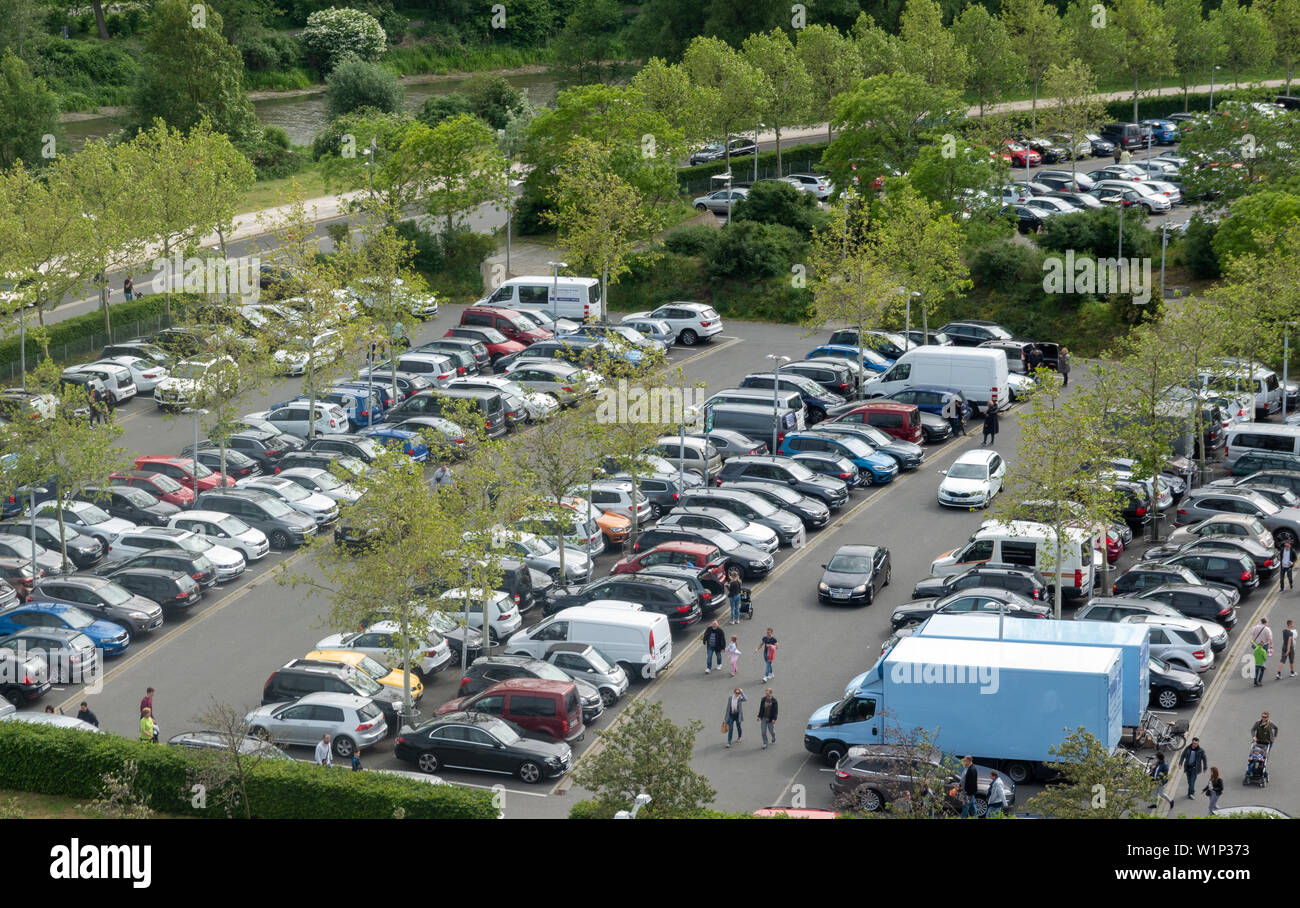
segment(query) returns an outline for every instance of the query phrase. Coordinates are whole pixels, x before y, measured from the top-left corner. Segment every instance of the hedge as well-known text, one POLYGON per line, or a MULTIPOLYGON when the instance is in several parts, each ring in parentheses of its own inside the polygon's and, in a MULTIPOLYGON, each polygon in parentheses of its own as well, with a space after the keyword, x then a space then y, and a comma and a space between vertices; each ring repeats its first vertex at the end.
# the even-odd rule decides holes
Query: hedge
MULTIPOLYGON (((823 142, 814 144, 782 145, 782 174, 776 173, 777 154, 775 150, 761 151, 758 156, 760 179, 800 172, 816 171, 829 144, 823 142)), ((714 162, 679 168, 677 175, 679 184, 683 193, 701 192, 710 187, 710 177, 727 171, 725 158, 714 162)), ((733 177, 736 184, 752 182, 753 177, 754 161, 752 156, 732 157, 733 177)))
MULTIPOLYGON (((186 769, 200 757, 186 749, 159 745, 111 735, 14 722, 0 722, 0 788, 87 799, 97 798, 105 773, 120 772, 127 761, 137 762, 136 786, 152 808, 168 813, 206 817, 224 817, 215 807, 194 808, 186 769)), ((316 766, 310 763, 269 760, 253 765, 247 787, 255 819, 390 819, 399 806, 407 819, 494 819, 497 815, 491 792, 450 785, 436 785, 397 776, 316 766)))

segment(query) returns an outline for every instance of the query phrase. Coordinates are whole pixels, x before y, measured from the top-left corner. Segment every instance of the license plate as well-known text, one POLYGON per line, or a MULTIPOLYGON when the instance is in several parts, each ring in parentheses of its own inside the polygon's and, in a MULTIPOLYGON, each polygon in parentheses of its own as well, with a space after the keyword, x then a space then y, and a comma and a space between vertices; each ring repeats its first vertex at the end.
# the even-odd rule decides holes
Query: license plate
POLYGON ((840 591, 836 590, 831 593, 832 598, 837 599, 847 599, 851 596, 849 591, 840 591))

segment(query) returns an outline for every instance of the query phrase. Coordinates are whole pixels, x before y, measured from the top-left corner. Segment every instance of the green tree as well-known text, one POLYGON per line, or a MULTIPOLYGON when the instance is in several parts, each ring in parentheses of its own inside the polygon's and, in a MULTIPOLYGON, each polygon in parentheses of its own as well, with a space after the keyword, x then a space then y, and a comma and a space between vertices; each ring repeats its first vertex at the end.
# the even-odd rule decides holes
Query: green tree
POLYGON ((237 147, 247 152, 263 133, 243 85, 243 62, 239 51, 221 35, 222 19, 215 11, 199 6, 203 17, 184 0, 159 0, 153 11, 152 25, 143 37, 144 56, 131 104, 130 119, 135 128, 148 128, 157 118, 185 132, 206 118, 215 130, 226 134, 237 147))
POLYGON ((1067 735, 1060 746, 1053 748, 1063 780, 1030 798, 1026 806, 1029 811, 1059 819, 1117 819, 1129 817, 1154 806, 1158 785, 1146 771, 1145 766, 1127 751, 1112 752, 1094 735, 1080 727, 1067 735))
POLYGON ((782 172, 781 138, 782 128, 806 122, 812 106, 812 81, 796 49, 784 31, 774 30, 772 32, 752 35, 745 39, 741 52, 750 63, 765 75, 770 89, 759 111, 764 123, 775 131, 778 173, 782 172))
POLYGON ((629 86, 646 110, 661 117, 691 145, 708 137, 696 114, 698 102, 689 74, 679 64, 669 65, 661 58, 656 57, 649 60, 646 64, 630 81, 629 86))
POLYGON ((984 115, 987 102, 1001 98, 1022 83, 1025 65, 1025 61, 1017 52, 1003 22, 992 16, 983 5, 977 3, 966 7, 953 23, 952 32, 956 45, 972 63, 967 70, 965 89, 977 98, 980 116, 984 115))
POLYGON ((697 37, 688 47, 682 62, 698 92, 700 117, 714 135, 726 145, 725 162, 730 172, 730 141, 733 135, 756 128, 762 109, 769 103, 772 87, 766 73, 720 39, 697 37))
POLYGON ((1205 210, 1221 213, 1237 199, 1265 187, 1283 189, 1300 170, 1300 149, 1295 140, 1300 115, 1293 111, 1284 111, 1275 116, 1264 116, 1250 103, 1266 99, 1270 93, 1264 90, 1256 90, 1220 103, 1214 112, 1198 120, 1198 128, 1188 132, 1179 151, 1216 164, 1197 168, 1186 175, 1184 190, 1190 197, 1205 198, 1205 210))
MULTIPOLYGON (((1183 89, 1184 111, 1188 111, 1189 97, 1189 86, 1202 78, 1207 68, 1222 59, 1225 48, 1215 20, 1207 20, 1203 17, 1201 0, 1165 0, 1163 10, 1166 23, 1171 31, 1173 50, 1173 70, 1179 78, 1183 89)), ((1282 0, 1287 4, 1295 0, 1282 0)))
POLYGON ((851 36, 858 55, 857 66, 862 76, 868 77, 898 73, 904 70, 903 47, 900 39, 885 28, 877 24, 871 15, 864 12, 856 20, 851 31, 851 36))
MULTIPOLYGON (((942 301, 971 286, 967 269, 962 259, 963 232, 960 226, 936 204, 922 198, 904 183, 897 191, 891 192, 883 201, 873 224, 873 239, 882 261, 890 262, 905 291, 919 293, 919 308, 923 331, 928 332, 928 315, 942 301)), ((907 300, 900 294, 894 304, 895 313, 900 310, 907 300)))
POLYGON ((811 82, 810 112, 815 119, 827 123, 827 142, 831 141, 832 136, 830 124, 834 114, 835 98, 852 88, 854 81, 862 74, 852 41, 830 25, 812 24, 798 31, 796 41, 797 51, 811 82))
POLYGON ((700 32, 700 4, 694 0, 649 0, 639 7, 639 11, 626 30, 626 39, 632 51, 647 58, 659 57, 672 61, 679 60, 690 41, 700 32))
POLYGON ((1286 67, 1287 77, 1284 92, 1289 95, 1296 64, 1300 57, 1300 0, 1263 0, 1260 5, 1271 31, 1278 61, 1286 67))
POLYGON ((552 44, 556 58, 568 78, 577 83, 600 81, 603 74, 613 66, 619 52, 618 32, 624 21, 623 7, 614 0, 577 0, 573 10, 564 21, 564 25, 552 44))
MULTIPOLYGON (((942 11, 937 0, 907 0, 901 19, 900 36, 903 65, 906 70, 924 78, 930 85, 960 91, 964 87, 971 62, 952 32, 944 27, 942 11)), ((982 48, 981 54, 983 61, 991 58, 993 48, 982 48)))
POLYGON ((0 5, 0 55, 7 49, 20 58, 27 59, 30 48, 27 43, 42 33, 42 20, 47 11, 39 0, 1 0, 0 5))
POLYGON ((1002 0, 1001 16, 1015 51, 1026 61, 1025 74, 1033 89, 1031 113, 1031 129, 1036 130, 1037 101, 1041 82, 1051 64, 1061 58, 1065 37, 1062 33, 1060 19, 1055 8, 1040 0, 1002 0))
MULTIPOLYGON (((1077 59, 1071 59, 1062 64, 1053 64, 1047 72, 1044 83, 1047 96, 1053 99, 1053 105, 1046 113, 1045 119, 1050 127, 1069 135, 1077 142, 1105 117, 1105 108, 1096 92, 1095 78, 1088 65, 1077 59)), ((1078 162, 1077 157, 1071 154, 1070 163, 1072 180, 1076 179, 1078 162)))
POLYGON ((1072 56, 1081 60, 1095 73, 1111 73, 1120 66, 1122 32, 1118 29, 1110 27, 1113 9, 1094 0, 1071 0, 1061 17, 1062 58, 1072 56))
POLYGON ((353 59, 342 62, 332 69, 327 79, 326 107, 331 119, 361 108, 368 108, 391 114, 399 112, 402 107, 403 92, 392 72, 376 64, 353 59))
POLYGON ((33 77, 25 62, 6 49, 0 57, 0 170, 7 170, 21 160, 30 167, 40 167, 44 161, 43 151, 48 145, 52 147, 63 135, 59 122, 59 105, 57 96, 47 89, 43 81, 33 77))
POLYGON ((432 96, 425 101, 418 115, 418 119, 433 127, 442 121, 463 114, 473 113, 469 98, 461 92, 453 92, 448 94, 432 96))
POLYGON ((504 157, 498 147, 496 134, 485 122, 471 115, 461 115, 431 127, 417 123, 408 131, 396 153, 390 172, 395 185, 414 186, 429 215, 444 222, 444 233, 450 235, 469 213, 481 204, 503 196, 506 166, 504 157))
POLYGON ((1286 228, 1300 220, 1300 196, 1290 192, 1278 190, 1263 190, 1236 199, 1230 206, 1230 216, 1222 221, 1212 240, 1212 246, 1220 261, 1225 263, 1248 253, 1260 256, 1276 251, 1280 240, 1284 237, 1286 228))
POLYGON ((689 817, 714 801, 716 792, 704 777, 690 766, 696 737, 703 729, 703 724, 696 718, 681 727, 668 718, 661 703, 638 701, 627 708, 613 727, 599 733, 603 746, 574 771, 574 782, 593 792, 597 816, 612 817, 618 810, 630 810, 636 797, 643 792, 651 796, 650 802, 637 816, 659 819, 689 817))
POLYGON ((1242 5, 1236 0, 1222 0, 1221 4, 1210 13, 1210 20, 1216 27, 1224 42, 1223 64, 1233 73, 1234 85, 1240 85, 1240 73, 1243 68, 1273 62, 1275 55, 1275 49, 1273 32, 1263 11, 1259 6, 1242 5))
POLYGON ((45 314, 85 283, 75 257, 83 250, 88 221, 83 218, 76 193, 66 180, 40 179, 20 163, 9 170, 0 170, 0 232, 7 238, 0 246, 0 274, 13 275, 13 280, 29 290, 36 307, 37 322, 43 327, 45 314))
POLYGON ((983 144, 968 145, 955 136, 945 136, 941 142, 924 145, 920 148, 908 171, 907 180, 922 197, 939 205, 943 212, 966 220, 968 227, 979 221, 975 214, 1001 209, 1000 190, 1007 180, 1006 167, 983 144))
POLYGON ((1153 0, 1116 0, 1116 5, 1107 27, 1119 30, 1119 52, 1118 69, 1131 79, 1133 87, 1133 121, 1139 120, 1139 102, 1142 92, 1142 82, 1173 73, 1173 30, 1166 22, 1161 9, 1153 0))

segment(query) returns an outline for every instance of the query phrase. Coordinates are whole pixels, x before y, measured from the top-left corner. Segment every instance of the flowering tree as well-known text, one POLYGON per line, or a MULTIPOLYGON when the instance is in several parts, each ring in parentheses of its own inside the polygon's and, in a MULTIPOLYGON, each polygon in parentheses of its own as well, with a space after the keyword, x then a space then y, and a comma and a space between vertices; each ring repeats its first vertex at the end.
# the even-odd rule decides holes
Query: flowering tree
POLYGON ((323 72, 329 72, 345 60, 354 59, 373 63, 385 52, 387 39, 384 29, 374 17, 358 10, 344 7, 323 9, 308 16, 307 25, 300 38, 312 56, 318 61, 323 72))

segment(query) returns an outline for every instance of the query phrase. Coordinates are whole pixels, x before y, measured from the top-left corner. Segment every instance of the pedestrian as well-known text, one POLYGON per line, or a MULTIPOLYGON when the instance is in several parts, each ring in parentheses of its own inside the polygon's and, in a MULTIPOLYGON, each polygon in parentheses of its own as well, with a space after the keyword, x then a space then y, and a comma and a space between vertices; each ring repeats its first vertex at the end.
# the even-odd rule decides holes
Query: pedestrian
POLYGON ((731 676, 734 677, 737 673, 739 660, 741 653, 738 644, 737 636, 733 635, 730 639, 726 649, 729 658, 731 670, 731 676))
POLYGON ((1210 779, 1203 792, 1209 797, 1209 803, 1208 812, 1212 817, 1215 813, 1218 801, 1223 792, 1223 782, 1218 767, 1210 767, 1210 779))
POLYGON ((962 418, 962 407, 956 395, 950 395, 944 404, 940 414, 949 422, 954 436, 966 434, 962 418))
POLYGON ((762 749, 767 749, 770 737, 771 743, 775 743, 775 724, 778 714, 778 701, 774 696, 771 688, 766 688, 764 696, 758 709, 762 744, 762 749))
POLYGON ((738 624, 740 620, 740 607, 743 591, 741 583, 741 577, 738 567, 732 565, 728 572, 727 590, 731 613, 730 625, 738 624))
POLYGON ((987 804, 986 818, 996 818, 1002 816, 1005 809, 1007 796, 1004 784, 996 771, 991 771, 991 780, 986 800, 987 804))
POLYGON ((1195 782, 1199 773, 1208 767, 1208 762, 1204 749, 1200 747, 1199 738, 1195 736, 1184 752, 1181 759, 1182 766, 1187 778, 1187 792, 1189 800, 1194 798, 1195 782))
POLYGON ((758 646, 754 652, 758 653, 761 649, 765 664, 765 674, 763 679, 764 683, 774 676, 773 664, 779 644, 772 628, 768 627, 758 646))
POLYGON ((1059 351, 1058 358, 1057 371, 1062 377, 1063 383, 1063 387, 1068 387, 1070 370, 1071 369, 1070 354, 1068 348, 1062 346, 1059 351))
POLYGON ((1273 641, 1271 628, 1268 627, 1268 621, 1266 617, 1261 617, 1258 624, 1251 628, 1251 645, 1253 649, 1256 669, 1255 674, 1254 686, 1261 686, 1268 655, 1271 651, 1273 641))
POLYGON ((99 728, 99 721, 94 713, 90 710, 86 701, 81 701, 79 709, 76 718, 94 726, 99 728))
POLYGON ((727 735, 727 748, 732 746, 733 732, 737 743, 741 740, 743 733, 742 723, 743 719, 743 704, 747 699, 742 689, 737 687, 728 698, 725 709, 723 722, 727 735))
POLYGON ((155 689, 151 687, 147 687, 145 695, 140 702, 140 712, 142 716, 146 710, 152 710, 153 706, 153 701, 155 689))
POLYGON ((1252 741, 1263 746, 1266 752, 1270 751, 1278 735, 1278 726, 1270 721, 1270 713, 1266 711, 1261 714, 1261 718, 1252 726, 1252 741))
POLYGON ((152 711, 149 707, 145 707, 142 711, 141 717, 139 723, 139 740, 143 742, 157 742, 158 735, 157 724, 152 717, 152 711))
POLYGON ((351 759, 351 767, 352 771, 357 772, 361 771, 362 767, 361 761, 360 748, 354 750, 351 759))
POLYGON ((1262 682, 1266 669, 1266 664, 1269 653, 1267 648, 1261 643, 1256 642, 1252 644, 1255 669, 1255 675, 1253 686, 1262 686, 1262 682))
POLYGON ((1117 164, 1121 163, 1122 150, 1117 144, 1113 151, 1113 155, 1114 163, 1117 164))
POLYGON ((90 425, 94 426, 101 423, 106 423, 106 417, 99 392, 97 388, 92 387, 90 391, 89 402, 88 408, 89 412, 90 425))
POLYGON ((333 766, 331 740, 330 734, 325 733, 315 747, 314 759, 317 764, 323 766, 333 766))
POLYGON ((1279 575, 1280 581, 1279 592, 1284 591, 1289 580, 1293 591, 1294 587, 1293 574, 1294 556, 1294 552, 1292 548, 1292 543, 1289 539, 1284 543, 1280 556, 1280 568, 1279 575))
POLYGON ((715 619, 706 630, 702 638, 702 642, 706 649, 706 674, 710 674, 715 656, 719 670, 723 665, 723 653, 726 647, 726 636, 715 619))
POLYGON ((995 437, 999 430, 999 418, 997 410, 990 406, 986 411, 983 422, 983 436, 981 445, 992 445, 995 441, 995 437))
POLYGON ((47 714, 55 714, 55 708, 51 705, 46 705, 43 711, 47 714))
POLYGON ((442 462, 434 472, 433 477, 433 485, 435 491, 440 491, 445 487, 449 488, 455 483, 451 471, 445 462, 442 462))
POLYGON ((124 296, 126 301, 130 301, 134 299, 134 285, 131 277, 127 276, 124 282, 124 296))
POLYGON ((962 789, 963 802, 960 817, 964 818, 977 816, 975 804, 975 799, 978 793, 978 772, 974 766, 972 756, 963 757, 962 762, 965 767, 963 774, 962 789))
POLYGON ((1132 157, 1130 152, 1126 148, 1121 151, 1119 163, 1123 164, 1127 164, 1131 163, 1132 157))
POLYGON ((1154 781, 1162 785, 1167 780, 1169 773, 1169 768, 1163 751, 1157 751, 1155 758, 1155 762, 1150 769, 1150 774, 1154 781))
POLYGON ((1037 369, 1041 367, 1042 363, 1042 355, 1036 344, 1029 344, 1026 350, 1024 358, 1026 374, 1032 376, 1037 369))
POLYGON ((1290 677, 1296 677, 1295 666, 1296 631, 1294 619, 1287 619, 1287 623, 1282 633, 1282 640, 1281 657, 1277 674, 1277 680, 1282 678, 1282 669, 1289 661, 1290 665, 1290 677))

